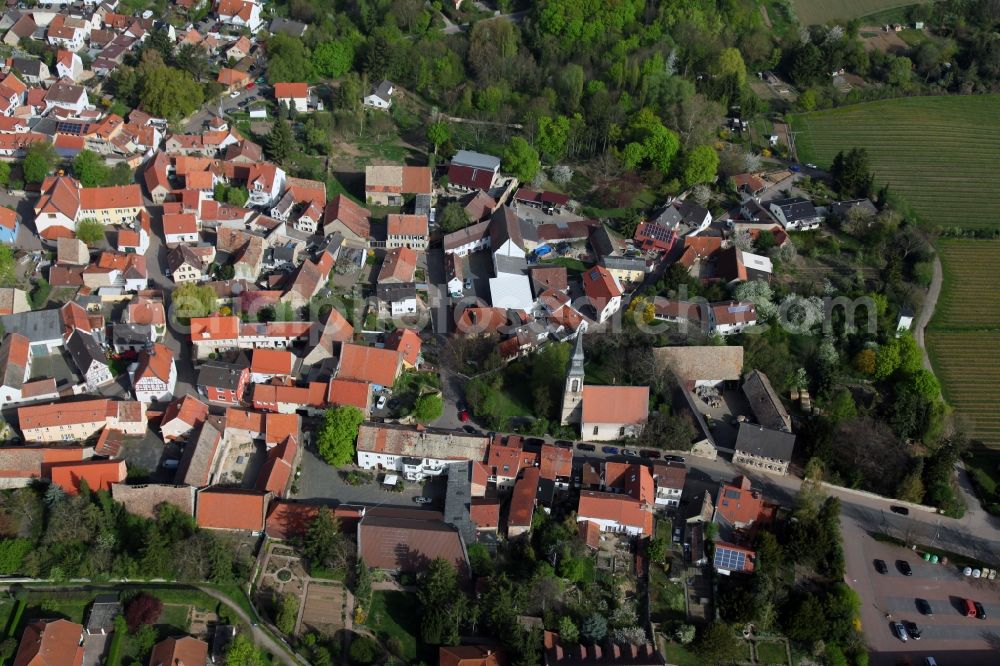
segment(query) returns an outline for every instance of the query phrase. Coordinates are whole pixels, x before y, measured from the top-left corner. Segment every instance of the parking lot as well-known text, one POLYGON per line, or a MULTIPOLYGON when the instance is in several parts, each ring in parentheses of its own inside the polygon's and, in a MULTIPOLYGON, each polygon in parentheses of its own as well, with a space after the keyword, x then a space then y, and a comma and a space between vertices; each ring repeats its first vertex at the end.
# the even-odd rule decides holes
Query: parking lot
POLYGON ((871 662, 873 666, 894 665, 908 657, 913 664, 922 664, 925 656, 933 656, 939 665, 983 666, 997 663, 997 652, 1000 648, 1000 581, 967 578, 953 565, 935 565, 923 561, 917 553, 890 543, 875 541, 855 521, 843 520, 848 584, 861 595, 863 629, 869 646, 874 652, 871 662), (916 622, 922 634, 920 639, 903 642, 892 633, 891 621, 916 622), (985 620, 965 616, 963 602, 966 597, 982 603, 988 616, 985 620), (923 615, 917 608, 916 598, 928 600, 933 615, 923 615), (883 559, 888 566, 887 574, 879 574, 873 565, 876 559, 883 559), (912 576, 904 576, 897 565, 900 560, 908 562, 912 569, 912 576))

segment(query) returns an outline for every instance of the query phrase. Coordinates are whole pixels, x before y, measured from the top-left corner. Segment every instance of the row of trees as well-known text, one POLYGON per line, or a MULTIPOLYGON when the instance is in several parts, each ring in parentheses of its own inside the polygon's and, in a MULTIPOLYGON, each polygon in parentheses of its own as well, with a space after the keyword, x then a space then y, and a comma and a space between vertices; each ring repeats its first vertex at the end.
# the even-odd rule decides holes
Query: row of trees
POLYGON ((192 517, 167 504, 158 507, 155 520, 130 514, 105 491, 92 492, 84 485, 78 495, 67 495, 57 486, 34 486, 7 492, 0 496, 0 571, 58 580, 85 578, 96 580, 111 578, 161 578, 170 580, 201 581, 228 584, 247 574, 247 563, 237 558, 233 548, 218 534, 198 529, 192 517))

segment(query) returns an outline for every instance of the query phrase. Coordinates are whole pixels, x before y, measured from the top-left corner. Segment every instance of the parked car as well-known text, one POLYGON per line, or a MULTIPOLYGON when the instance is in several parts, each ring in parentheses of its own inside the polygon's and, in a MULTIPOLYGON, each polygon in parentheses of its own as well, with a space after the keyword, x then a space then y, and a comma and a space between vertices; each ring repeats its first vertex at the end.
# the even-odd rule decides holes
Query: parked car
POLYGON ((874 562, 874 566, 877 572, 884 575, 888 573, 888 569, 885 561, 881 559, 875 559, 874 562))
POLYGON ((660 452, 656 450, 645 449, 640 451, 640 456, 644 458, 655 459, 660 458, 660 452))
POLYGON ((976 604, 973 600, 967 598, 963 600, 963 604, 966 616, 971 617, 976 617, 977 613, 976 604))
POLYGON ((230 93, 229 97, 233 99, 237 98, 241 94, 239 90, 237 90, 230 93))
POLYGON ((554 445, 560 448, 573 449, 573 442, 565 440, 558 440, 554 442, 554 445))
POLYGON ((915 600, 918 611, 922 614, 928 616, 933 616, 933 611, 931 606, 927 600, 922 598, 918 598, 915 600))
POLYGON ((668 462, 675 462, 684 463, 686 459, 682 456, 674 455, 663 455, 663 459, 668 462))
POLYGON ((246 86, 246 90, 251 91, 249 90, 253 90, 256 86, 256 83, 252 82, 246 86))
POLYGON ((467 426, 463 426, 463 430, 468 433, 474 435, 481 435, 481 434, 475 427, 470 425, 465 425, 467 426))
POLYGON ((473 287, 473 282, 472 278, 466 278, 464 284, 465 291, 466 290, 471 290, 473 287))
POLYGON ((911 621, 904 621, 904 625, 906 630, 910 637, 916 640, 920 640, 922 633, 917 624, 911 621))
POLYGON ((432 503, 434 501, 428 497, 419 496, 412 499, 415 503, 423 505, 432 503))
POLYGON ((588 452, 592 452, 596 450, 596 448, 594 445, 583 443, 578 443, 575 447, 579 450, 588 452))
POLYGON ((524 440, 524 444, 528 446, 541 447, 545 443, 543 439, 537 438, 528 438, 524 440))
POLYGON ((898 560, 896 564, 898 569, 903 575, 908 576, 912 576, 912 570, 908 562, 904 560, 898 560))
POLYGON ((638 457, 639 455, 638 451, 637 451, 633 449, 623 449, 621 453, 626 456, 638 457))
POLYGON ((680 527, 675 527, 673 531, 673 542, 678 543, 682 540, 683 529, 680 527))
POLYGON ((891 505, 890 508, 891 511, 900 515, 904 515, 905 516, 910 514, 908 508, 896 505, 891 505))
POLYGON ((984 607, 979 601, 974 601, 973 603, 975 610, 975 616, 979 619, 986 619, 987 615, 984 607))
POLYGON ((602 447, 602 452, 607 455, 618 455, 620 452, 617 447, 607 446, 602 447))
POLYGON ((380 410, 385 408, 387 401, 386 395, 380 395, 376 403, 376 408, 380 410))
POLYGON ((469 413, 465 410, 458 411, 458 417, 461 422, 468 422, 470 419, 469 413))
POLYGON ((893 632, 900 641, 906 642, 909 637, 905 628, 901 621, 892 623, 892 628, 893 632))
POLYGON ((791 171, 796 173, 801 172, 802 168, 801 165, 797 164, 793 164, 789 166, 790 171, 791 171))

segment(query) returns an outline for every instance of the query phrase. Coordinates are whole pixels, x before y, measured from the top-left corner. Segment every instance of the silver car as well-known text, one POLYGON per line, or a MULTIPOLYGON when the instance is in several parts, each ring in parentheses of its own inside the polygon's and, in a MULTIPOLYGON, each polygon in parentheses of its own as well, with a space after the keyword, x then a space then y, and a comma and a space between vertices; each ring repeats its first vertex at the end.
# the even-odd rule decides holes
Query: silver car
POLYGON ((902 622, 893 622, 892 627, 893 631, 897 638, 903 642, 907 641, 909 637, 906 629, 902 622))

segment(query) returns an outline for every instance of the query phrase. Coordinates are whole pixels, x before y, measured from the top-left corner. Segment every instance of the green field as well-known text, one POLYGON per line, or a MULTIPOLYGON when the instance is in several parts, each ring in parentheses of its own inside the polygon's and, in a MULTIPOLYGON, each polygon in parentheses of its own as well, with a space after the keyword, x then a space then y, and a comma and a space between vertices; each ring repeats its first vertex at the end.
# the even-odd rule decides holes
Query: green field
POLYGON ((992 208, 1000 196, 1000 95, 907 98, 881 101, 798 115, 791 118, 799 161, 828 166, 838 151, 856 147, 866 147, 879 185, 888 183, 892 191, 902 196, 923 223, 944 227, 984 228, 1000 225, 1000 218, 992 208))
POLYGON ((963 240, 945 239, 938 242, 937 247, 942 264, 944 276, 944 290, 938 302, 930 328, 934 330, 958 331, 967 330, 1000 329, 1000 289, 997 289, 993 272, 1000 263, 1000 241, 986 240, 963 240))
POLYGON ((811 25, 821 25, 834 20, 848 20, 915 4, 911 1, 902 0, 792 0, 792 6, 801 23, 806 26, 811 25))

